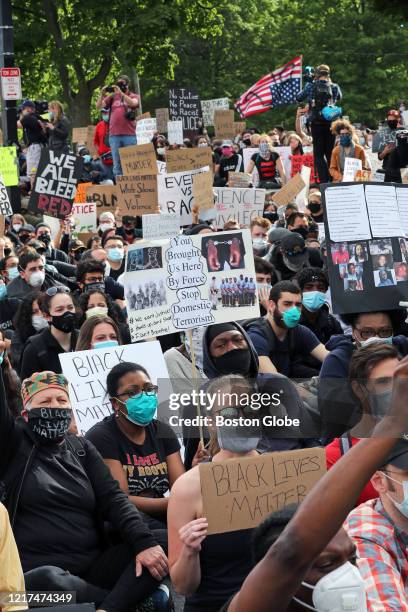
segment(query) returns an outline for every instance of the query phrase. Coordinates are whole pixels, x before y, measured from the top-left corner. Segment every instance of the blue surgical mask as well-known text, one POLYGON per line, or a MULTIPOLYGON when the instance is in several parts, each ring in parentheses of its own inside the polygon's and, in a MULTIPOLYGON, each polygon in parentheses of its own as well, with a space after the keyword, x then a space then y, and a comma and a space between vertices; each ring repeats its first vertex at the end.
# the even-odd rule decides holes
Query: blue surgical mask
POLYGON ((107 255, 109 260, 114 262, 118 262, 123 260, 124 254, 124 250, 117 247, 112 247, 114 248, 108 248, 107 255))
POLYGON ((20 275, 17 267, 11 267, 7 270, 8 276, 10 281, 15 279, 16 278, 20 275))
POLYGON ((4 358, 4 350, 1 354, 0 352, 0 366, 3 362, 4 358))
POLYGON ((6 297, 7 293, 7 289, 6 285, 0 285, 0 300, 4 299, 6 297))
POLYGON ((108 122, 109 120, 109 114, 102 114, 102 119, 104 122, 108 122))
POLYGON ((340 145, 344 147, 350 146, 351 142, 352 142, 352 138, 350 134, 343 134, 341 135, 340 136, 340 145))
POLYGON ((282 319, 286 327, 290 329, 295 327, 298 325, 301 315, 300 309, 295 306, 292 306, 292 307, 282 313, 282 319))
POLYGON ((102 349, 120 346, 117 340, 109 340, 107 341, 102 341, 93 343, 93 349, 102 349))
POLYGON ((402 485, 403 489, 404 498, 402 502, 398 502, 394 499, 387 493, 388 498, 389 498, 397 509, 408 519, 408 480, 399 481, 393 478, 384 472, 382 472, 386 477, 394 482, 399 483, 397 484, 402 485))
POLYGON ((87 155, 83 155, 83 160, 85 164, 87 164, 91 162, 91 155, 85 154, 87 155))
POLYGON ((126 400, 125 404, 127 411, 127 415, 124 415, 127 419, 134 424, 141 426, 146 426, 151 423, 157 410, 158 402, 156 394, 147 395, 144 391, 126 400))
POLYGON ((302 301, 303 306, 308 310, 312 312, 316 312, 324 305, 325 301, 325 294, 319 291, 311 291, 303 294, 302 301))

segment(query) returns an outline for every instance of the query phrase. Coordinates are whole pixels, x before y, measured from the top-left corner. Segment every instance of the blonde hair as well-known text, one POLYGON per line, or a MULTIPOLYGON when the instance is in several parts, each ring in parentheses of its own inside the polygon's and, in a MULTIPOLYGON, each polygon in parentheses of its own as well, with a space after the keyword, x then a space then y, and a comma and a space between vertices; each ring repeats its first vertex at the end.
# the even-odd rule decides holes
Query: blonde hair
POLYGON ((268 141, 269 144, 272 144, 272 138, 266 133, 262 133, 261 135, 260 133, 259 143, 261 140, 265 140, 268 141))
POLYGON ((54 114, 53 123, 59 121, 64 114, 62 103, 56 100, 52 100, 54 101, 49 102, 49 109, 51 106, 55 108, 56 112, 54 114))

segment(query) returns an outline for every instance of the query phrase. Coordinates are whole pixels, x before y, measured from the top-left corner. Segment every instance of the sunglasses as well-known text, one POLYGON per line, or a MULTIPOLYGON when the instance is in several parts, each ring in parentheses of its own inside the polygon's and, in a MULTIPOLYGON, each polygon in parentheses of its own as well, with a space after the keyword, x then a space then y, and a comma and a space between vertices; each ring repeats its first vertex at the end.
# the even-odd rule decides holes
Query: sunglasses
POLYGON ((58 287, 55 286, 48 288, 45 292, 47 296, 52 297, 59 293, 69 294, 71 292, 69 288, 64 286, 60 286, 58 287))

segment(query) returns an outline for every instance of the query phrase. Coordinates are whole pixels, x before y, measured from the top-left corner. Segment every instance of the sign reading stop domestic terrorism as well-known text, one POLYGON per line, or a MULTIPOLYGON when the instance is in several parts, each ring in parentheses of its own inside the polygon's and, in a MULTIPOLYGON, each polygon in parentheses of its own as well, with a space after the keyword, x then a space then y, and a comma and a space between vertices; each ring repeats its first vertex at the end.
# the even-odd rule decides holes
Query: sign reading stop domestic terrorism
POLYGON ((21 81, 21 76, 20 69, 16 67, 11 68, 0 68, 1 85, 1 89, 2 95, 3 100, 18 100, 22 98, 21 81))

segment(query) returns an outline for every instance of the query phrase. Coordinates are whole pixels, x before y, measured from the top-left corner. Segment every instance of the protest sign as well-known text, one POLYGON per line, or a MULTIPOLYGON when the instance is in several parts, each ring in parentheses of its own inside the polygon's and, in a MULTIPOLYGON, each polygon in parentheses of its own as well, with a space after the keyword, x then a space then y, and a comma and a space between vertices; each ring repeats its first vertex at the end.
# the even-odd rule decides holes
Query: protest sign
POLYGON ((137 121, 136 126, 136 136, 138 145, 150 143, 157 129, 156 118, 145 118, 137 121))
POLYGON ((356 171, 354 180, 357 182, 367 182, 372 180, 372 172, 369 170, 365 170, 361 169, 356 171))
POLYGON ((325 234, 328 251, 327 261, 334 312, 341 314, 355 312, 376 312, 398 308, 400 302, 408 299, 408 218, 408 185, 397 185, 390 183, 363 183, 326 185, 322 187, 322 200, 325 212, 325 234))
POLYGON ((155 110, 156 119, 157 131, 160 133, 166 133, 167 131, 167 124, 169 120, 169 112, 168 108, 160 108, 155 110))
POLYGON ((35 213, 46 214, 60 218, 64 218, 71 213, 72 204, 76 194, 77 186, 77 182, 81 175, 83 164, 83 159, 77 156, 65 154, 58 154, 51 150, 43 148, 28 206, 29 210, 35 213))
POLYGON ((12 206, 11 205, 5 184, 4 183, 0 177, 0 215, 4 216, 8 216, 13 214, 12 206))
POLYGON ((0 175, 2 178, 4 185, 7 187, 18 185, 19 180, 18 167, 18 162, 16 148, 15 146, 10 146, 6 147, 0 147, 0 175))
POLYGON ((194 195, 192 190, 193 184, 193 176, 202 172, 208 172, 210 167, 206 167, 186 172, 181 172, 169 174, 158 175, 158 199, 161 210, 166 213, 173 213, 179 216, 180 225, 188 225, 192 223, 191 208, 194 202, 194 195))
POLYGON ((214 208, 213 181, 213 177, 212 172, 204 172, 193 176, 193 195, 195 203, 199 206, 200 211, 208 210, 214 208))
POLYGON ((201 101, 202 114, 204 126, 214 126, 214 111, 218 109, 227 110, 229 109, 229 98, 218 98, 209 100, 201 101))
POLYGON ((83 144, 85 145, 87 140, 88 134, 88 127, 86 126, 84 127, 74 127, 72 131, 72 142, 76 144, 83 144))
POLYGON ((362 170, 362 160, 355 158, 345 157, 344 163, 343 182, 355 182, 355 176, 357 171, 362 170))
POLYGON ((166 168, 167 170, 166 162, 158 160, 157 161, 158 174, 166 174, 166 168))
POLYGON ((5 218, 4 216, 0 216, 0 236, 4 236, 5 232, 5 218))
POLYGON ((216 109, 214 112, 214 120, 215 136, 221 138, 232 138, 235 136, 234 119, 234 110, 228 110, 216 109))
MULTIPOLYGON (((79 433, 83 435, 94 425, 113 412, 106 390, 106 378, 111 369, 116 365, 123 362, 142 363, 146 368, 153 383, 156 384, 159 379, 161 383, 169 378, 163 355, 158 340, 141 344, 135 344, 76 352, 64 353, 59 355, 63 374, 67 377, 69 384, 69 395, 79 433)), ((159 384, 159 401, 164 401, 168 395, 168 384, 159 384)))
POLYGON ((238 135, 242 133, 246 128, 246 122, 244 121, 237 121, 239 122, 234 122, 234 135, 238 135))
POLYGON ((180 119, 179 121, 169 121, 167 124, 168 141, 170 145, 177 144, 183 144, 183 123, 180 119))
POLYGON ((398 130, 392 130, 388 128, 381 129, 374 133, 372 139, 372 152, 377 153, 387 144, 392 143, 396 143, 396 135, 398 130))
POLYGON ((302 166, 300 175, 305 184, 305 186, 299 193, 296 197, 295 201, 297 205, 299 210, 303 212, 305 211, 308 200, 309 187, 310 183, 311 169, 307 166, 302 166))
POLYGON ((385 174, 386 173, 377 171, 372 174, 372 181, 377 182, 384 182, 385 180, 385 174))
MULTIPOLYGON (((278 153, 281 159, 285 172, 287 180, 292 176, 292 151, 290 146, 277 146, 273 148, 274 152, 278 153)), ((300 174, 300 168, 299 171, 300 174)))
POLYGON ((87 128, 87 133, 86 146, 90 152, 91 156, 97 155, 98 152, 96 147, 94 144, 94 138, 96 127, 95 125, 88 125, 87 128))
POLYGON ((212 169, 212 150, 209 146, 207 147, 191 148, 171 150, 167 151, 166 156, 167 172, 172 173, 201 168, 209 165, 212 169))
POLYGON ((136 117, 136 124, 138 121, 142 121, 142 120, 151 118, 151 114, 150 112, 146 112, 141 114, 136 117))
POLYGON ((82 203, 86 202, 86 198, 87 190, 90 186, 91 188, 93 184, 92 182, 86 182, 84 183, 78 183, 77 185, 77 189, 76 194, 74 199, 74 203, 82 203))
POLYGON ((198 134, 198 130, 202 122, 202 114, 199 96, 194 90, 183 88, 171 88, 169 91, 169 114, 171 121, 176 121, 181 120, 183 123, 183 133, 185 137, 191 138, 198 134))
POLYGON ((122 215, 138 216, 147 213, 157 213, 158 205, 157 174, 147 175, 129 175, 117 176, 116 181, 118 204, 119 210, 122 215))
POLYGON ((293 201, 296 197, 305 187, 305 183, 300 174, 297 174, 292 178, 278 191, 273 195, 272 200, 279 206, 286 205, 293 201))
POLYGON ((132 341, 211 324, 260 316, 256 290, 254 264, 250 231, 246 229, 237 231, 192 235, 194 236, 179 235, 167 240, 157 240, 130 245, 127 254, 125 272, 125 293, 132 341))
POLYGON ((263 215, 265 196, 266 191, 264 189, 252 188, 224 188, 216 187, 214 190, 217 196, 216 211, 216 225, 218 229, 222 229, 227 222, 232 219, 245 226, 248 227, 252 218, 263 215))
POLYGON ((169 213, 162 213, 160 214, 146 214, 142 216, 142 226, 143 238, 146 240, 155 240, 159 239, 170 238, 180 233, 179 219, 176 215, 169 213))
POLYGON ((236 172, 228 171, 228 186, 235 188, 248 188, 252 181, 252 175, 248 173, 242 172, 236 172))
POLYGON ((291 155, 291 177, 295 176, 296 174, 301 172, 302 166, 307 166, 311 168, 311 173, 310 182, 315 183, 319 182, 317 174, 315 173, 314 164, 314 157, 312 153, 307 153, 303 155, 291 155))
POLYGON ((83 203, 73 204, 72 209, 72 213, 75 224, 73 232, 75 234, 85 234, 92 233, 96 231, 96 223, 97 219, 96 214, 96 204, 92 202, 88 203, 83 203))
POLYGON ((97 214, 99 217, 101 213, 108 211, 114 213, 117 207, 117 189, 115 185, 93 185, 86 188, 86 202, 95 202, 97 209, 97 214))
POLYGON ((135 145, 119 148, 119 154, 122 168, 124 175, 158 174, 158 170, 156 160, 156 155, 154 147, 152 143, 148 143, 140 145, 135 145))
POLYGON ((203 505, 203 516, 208 520, 208 534, 222 533, 257 527, 269 515, 290 505, 301 503, 307 494, 326 472, 325 452, 322 447, 302 449, 263 454, 257 457, 246 457, 231 459, 227 461, 201 463, 199 467, 203 505))

